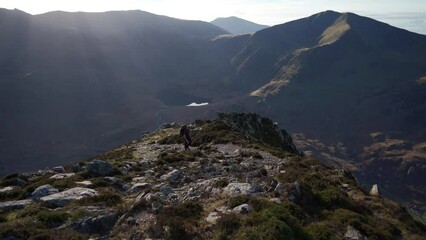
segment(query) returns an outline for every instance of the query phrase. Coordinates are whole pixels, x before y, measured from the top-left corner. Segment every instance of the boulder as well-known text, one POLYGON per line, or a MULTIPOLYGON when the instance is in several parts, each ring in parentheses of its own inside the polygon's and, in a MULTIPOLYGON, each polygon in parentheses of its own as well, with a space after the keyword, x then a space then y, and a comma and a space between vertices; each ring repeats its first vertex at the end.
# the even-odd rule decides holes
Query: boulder
POLYGON ((230 196, 245 195, 250 195, 256 192, 256 189, 249 183, 229 183, 223 190, 224 193, 230 196))
POLYGON ((0 189, 0 193, 12 191, 14 188, 15 190, 15 186, 8 186, 0 189))
POLYGON ((161 176, 162 181, 163 180, 166 180, 170 182, 175 182, 179 180, 182 176, 182 171, 178 170, 179 169, 175 169, 170 172, 166 174, 161 176))
POLYGON ((111 230, 116 222, 118 218, 118 214, 116 213, 109 213, 111 214, 102 215, 95 217, 86 217, 79 220, 75 228, 78 232, 91 234, 94 233, 105 233, 111 230))
POLYGON ((33 203, 31 200, 25 199, 27 200, 10 201, 4 202, 0 202, 0 210, 2 210, 6 211, 20 209, 24 208, 29 205, 33 203))
POLYGON ((97 191, 96 191, 92 189, 79 187, 75 187, 62 192, 57 193, 47 196, 40 198, 41 201, 52 205, 61 207, 65 206, 71 202, 71 201, 81 199, 87 197, 91 197, 97 195, 97 191))
POLYGON ((159 190, 159 192, 163 193, 166 197, 167 196, 173 193, 174 192, 172 188, 170 186, 166 185, 165 186, 161 186, 159 190))
POLYGON ((253 210, 251 206, 247 204, 243 204, 241 205, 240 205, 232 209, 233 214, 234 213, 241 214, 247 214, 251 212, 253 211, 251 210, 253 210))
POLYGON ((152 185, 148 183, 138 183, 134 184, 130 189, 129 192, 134 193, 139 192, 145 189, 148 189, 152 187, 152 185))
POLYGON ((35 189, 31 195, 31 198, 36 201, 43 197, 54 194, 59 192, 59 191, 51 186, 52 185, 47 184, 45 185, 43 185, 35 189))
POLYGON ((50 177, 50 179, 63 179, 71 177, 75 175, 75 173, 60 173, 56 174, 50 177))
POLYGON ((83 181, 79 181, 75 183, 78 185, 81 185, 87 187, 94 185, 93 184, 91 181, 87 180, 83 181))
POLYGON ((99 176, 106 176, 110 175, 113 171, 113 165, 110 163, 105 161, 99 160, 93 160, 93 161, 86 164, 86 169, 87 169, 89 173, 99 176))
POLYGON ((53 171, 57 173, 65 173, 65 170, 63 166, 57 166, 53 168, 53 171))

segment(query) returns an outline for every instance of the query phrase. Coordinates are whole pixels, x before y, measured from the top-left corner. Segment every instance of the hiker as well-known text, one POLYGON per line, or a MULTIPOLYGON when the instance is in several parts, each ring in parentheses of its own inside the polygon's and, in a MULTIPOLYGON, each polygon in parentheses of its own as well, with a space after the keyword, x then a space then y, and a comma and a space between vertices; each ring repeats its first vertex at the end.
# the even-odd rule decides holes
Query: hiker
POLYGON ((188 125, 183 125, 181 128, 180 132, 180 136, 183 138, 185 150, 189 150, 189 147, 192 141, 191 142, 190 131, 187 126, 188 125))

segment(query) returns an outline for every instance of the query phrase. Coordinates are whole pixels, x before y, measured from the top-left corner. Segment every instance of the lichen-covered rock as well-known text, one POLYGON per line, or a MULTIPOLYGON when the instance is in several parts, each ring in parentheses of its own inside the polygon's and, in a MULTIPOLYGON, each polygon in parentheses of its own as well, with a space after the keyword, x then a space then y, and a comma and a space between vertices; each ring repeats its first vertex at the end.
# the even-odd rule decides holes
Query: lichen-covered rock
POLYGON ((113 171, 113 165, 110 163, 105 161, 99 160, 93 160, 93 161, 86 164, 86 168, 89 173, 100 176, 106 176, 110 175, 113 171))
POLYGON ((182 176, 182 171, 177 169, 175 169, 170 172, 162 176, 161 177, 162 180, 168 180, 170 182, 175 182, 179 180, 182 176))
POLYGON ((54 194, 59 192, 59 191, 51 186, 52 185, 47 184, 45 185, 43 185, 35 189, 31 195, 31 198, 37 201, 38 200, 43 197, 54 194))
POLYGON ((256 192, 256 189, 249 183, 229 183, 223 190, 223 192, 227 195, 231 196, 244 195, 250 195, 256 192))
POLYGON ((81 199, 87 197, 91 197, 97 195, 97 191, 92 189, 79 187, 74 187, 76 188, 72 188, 65 191, 54 194, 40 198, 41 201, 56 206, 62 207, 68 205, 71 201, 81 199))

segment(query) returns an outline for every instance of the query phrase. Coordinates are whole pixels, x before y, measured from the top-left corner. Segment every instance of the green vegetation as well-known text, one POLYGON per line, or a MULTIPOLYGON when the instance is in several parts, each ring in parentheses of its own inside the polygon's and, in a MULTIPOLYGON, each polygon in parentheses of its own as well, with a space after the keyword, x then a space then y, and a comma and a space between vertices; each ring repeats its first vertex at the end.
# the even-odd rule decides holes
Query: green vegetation
POLYGON ((198 158, 204 157, 204 155, 201 151, 197 150, 184 151, 170 150, 169 150, 161 152, 158 156, 158 164, 165 164, 176 163, 181 162, 194 161, 198 158))
POLYGON ((17 213, 10 213, 3 223, 0 224, 0 239, 8 239, 9 237, 13 239, 64 239, 87 239, 88 235, 81 234, 71 229, 56 229, 56 227, 65 223, 70 216, 68 213, 61 211, 55 211, 42 208, 36 207, 32 210, 28 209, 21 210, 17 213))
POLYGON ((36 219, 44 223, 50 228, 56 227, 62 225, 70 216, 71 215, 66 212, 60 211, 41 211, 37 213, 36 219))
POLYGON ((163 237, 166 239, 192 239, 197 235, 196 226, 202 215, 203 209, 202 205, 198 203, 192 202, 185 202, 176 206, 171 206, 164 209, 159 214, 157 223, 150 227, 150 233, 154 238, 158 238, 163 237), (167 230, 165 232, 165 226, 167 230))
POLYGON ((216 239, 221 240, 231 239, 230 237, 240 228, 241 224, 241 217, 235 214, 228 214, 223 216, 218 220, 217 224, 217 228, 216 239))
POLYGON ((134 154, 135 148, 133 147, 128 145, 124 145, 122 146, 105 153, 99 155, 90 159, 109 160, 124 160, 133 159, 134 157, 133 152, 134 154))

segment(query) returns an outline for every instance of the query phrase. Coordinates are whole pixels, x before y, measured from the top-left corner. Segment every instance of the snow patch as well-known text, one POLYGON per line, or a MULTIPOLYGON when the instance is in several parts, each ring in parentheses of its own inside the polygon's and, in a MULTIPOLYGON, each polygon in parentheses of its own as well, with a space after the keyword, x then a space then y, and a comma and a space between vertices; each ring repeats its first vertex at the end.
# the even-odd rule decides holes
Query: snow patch
POLYGON ((204 102, 206 103, 196 103, 194 102, 186 106, 192 107, 196 107, 208 105, 210 103, 204 102))

